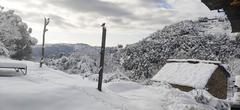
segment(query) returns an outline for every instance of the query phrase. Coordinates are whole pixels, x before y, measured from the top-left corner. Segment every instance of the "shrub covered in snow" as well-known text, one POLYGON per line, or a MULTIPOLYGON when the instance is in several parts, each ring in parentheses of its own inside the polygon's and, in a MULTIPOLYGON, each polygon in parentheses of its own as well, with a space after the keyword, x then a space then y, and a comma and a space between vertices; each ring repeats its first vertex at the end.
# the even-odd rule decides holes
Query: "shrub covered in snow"
MULTIPOLYGON (((98 47, 92 47, 88 45, 75 45, 74 49, 73 47, 73 52, 69 55, 65 53, 59 56, 58 54, 49 54, 48 58, 46 60, 46 64, 56 69, 59 69, 68 73, 73 74, 79 74, 90 79, 94 80, 98 80, 99 65, 100 59, 100 48, 98 47)), ((106 53, 104 67, 104 74, 105 72, 104 78, 104 82, 116 81, 116 80, 120 79, 125 80, 129 80, 129 78, 124 74, 122 73, 125 73, 123 68, 121 68, 115 55, 116 51, 119 51, 119 49, 115 47, 111 48, 106 48, 106 53)), ((53 47, 49 47, 47 48, 51 48, 53 47)))
POLYGON ((7 50, 2 42, 0 42, 0 56, 9 56, 9 51, 7 50))
POLYGON ((236 41, 239 42, 240 42, 240 34, 239 32, 236 36, 236 41))
POLYGON ((229 110, 230 106, 228 102, 224 101, 225 100, 218 99, 214 97, 206 91, 204 90, 194 90, 190 92, 193 96, 196 101, 197 102, 202 104, 211 106, 217 110, 229 110))

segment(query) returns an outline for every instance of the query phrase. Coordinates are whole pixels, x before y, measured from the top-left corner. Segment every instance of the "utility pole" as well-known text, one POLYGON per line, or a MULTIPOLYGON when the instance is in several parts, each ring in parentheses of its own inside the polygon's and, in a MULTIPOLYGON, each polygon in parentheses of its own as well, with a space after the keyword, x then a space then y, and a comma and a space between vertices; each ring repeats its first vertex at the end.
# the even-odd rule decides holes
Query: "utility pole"
POLYGON ((49 30, 46 28, 50 21, 50 18, 46 18, 45 16, 44 20, 44 24, 43 35, 42 48, 42 56, 40 62, 40 68, 41 68, 44 62, 44 58, 45 54, 44 55, 45 47, 45 33, 49 30))
POLYGON ((99 74, 98 85, 98 90, 101 91, 102 91, 102 81, 103 77, 104 63, 105 48, 106 36, 106 32, 107 30, 105 26, 105 23, 104 23, 100 26, 102 26, 102 41, 101 50, 100 55, 101 53, 100 66, 99 74))

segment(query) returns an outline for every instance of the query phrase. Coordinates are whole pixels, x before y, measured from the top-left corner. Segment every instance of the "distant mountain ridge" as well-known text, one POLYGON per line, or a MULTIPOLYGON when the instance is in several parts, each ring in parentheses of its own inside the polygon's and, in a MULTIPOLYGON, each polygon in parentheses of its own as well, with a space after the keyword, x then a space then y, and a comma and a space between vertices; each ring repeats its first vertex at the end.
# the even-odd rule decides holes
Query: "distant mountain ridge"
MULTIPOLYGON (((87 44, 81 44, 83 43, 76 44, 72 44, 61 43, 57 44, 46 44, 45 47, 45 56, 48 57, 59 55, 63 55, 67 56, 76 51, 79 51, 84 53, 95 52, 97 51, 97 47, 94 47, 87 44)), ((35 60, 39 60, 41 56, 42 49, 42 45, 35 45, 37 46, 33 46, 32 52, 33 50, 33 55, 35 58, 35 60)))

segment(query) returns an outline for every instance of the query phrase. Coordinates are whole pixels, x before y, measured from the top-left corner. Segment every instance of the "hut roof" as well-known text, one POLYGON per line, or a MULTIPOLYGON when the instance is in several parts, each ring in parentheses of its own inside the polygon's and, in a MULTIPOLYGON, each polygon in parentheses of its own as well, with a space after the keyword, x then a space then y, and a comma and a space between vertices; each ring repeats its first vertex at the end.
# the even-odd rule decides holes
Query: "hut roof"
POLYGON ((170 62, 183 62, 196 63, 202 63, 215 64, 221 64, 221 62, 219 61, 213 61, 205 60, 191 59, 169 59, 167 60, 168 64, 170 62))
POLYGON ((203 88, 207 85, 208 81, 214 72, 219 66, 219 63, 221 62, 215 61, 211 61, 197 60, 191 59, 189 60, 168 60, 168 62, 152 79, 152 80, 157 81, 165 81, 169 83, 174 84, 185 86, 202 89, 203 88))

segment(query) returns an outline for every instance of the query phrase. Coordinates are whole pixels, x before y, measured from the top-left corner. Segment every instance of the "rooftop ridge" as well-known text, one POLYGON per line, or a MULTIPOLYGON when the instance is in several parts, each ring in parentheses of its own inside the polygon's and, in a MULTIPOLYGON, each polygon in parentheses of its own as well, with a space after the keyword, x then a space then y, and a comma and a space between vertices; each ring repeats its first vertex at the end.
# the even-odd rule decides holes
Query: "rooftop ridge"
POLYGON ((199 63, 213 64, 215 64, 217 65, 222 64, 221 61, 218 61, 206 60, 192 59, 169 59, 168 58, 167 63, 174 62, 184 62, 196 64, 199 63))

